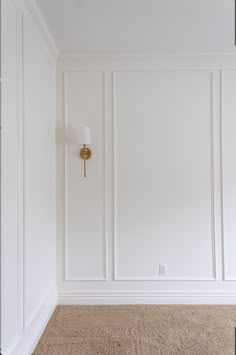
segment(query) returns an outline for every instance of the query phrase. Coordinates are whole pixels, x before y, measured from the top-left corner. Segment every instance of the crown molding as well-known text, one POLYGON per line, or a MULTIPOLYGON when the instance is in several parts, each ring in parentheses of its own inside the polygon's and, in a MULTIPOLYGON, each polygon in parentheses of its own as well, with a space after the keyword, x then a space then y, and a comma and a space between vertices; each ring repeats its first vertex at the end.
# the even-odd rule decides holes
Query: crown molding
POLYGON ((36 0, 24 0, 24 2, 38 27, 41 34, 51 54, 56 61, 59 58, 60 50, 52 33, 51 29, 50 29, 43 11, 36 0))
POLYGON ((61 52, 58 61, 58 65, 59 71, 66 71, 70 70, 74 71, 84 69, 89 70, 93 69, 113 72, 123 70, 129 71, 142 70, 190 70, 188 69, 217 71, 224 70, 236 70, 236 53, 198 53, 194 54, 177 52, 172 54, 158 53, 122 53, 100 52, 88 53, 84 52, 78 53, 61 52))
POLYGON ((152 58, 175 57, 177 58, 182 57, 198 57, 209 58, 213 57, 232 58, 236 58, 236 50, 232 52, 200 52, 168 51, 151 51, 153 52, 146 51, 142 51, 138 52, 134 51, 128 51, 124 52, 118 51, 67 51, 61 50, 59 58, 63 60, 64 59, 70 59, 91 58, 96 57, 105 58, 109 57, 110 58, 152 58))

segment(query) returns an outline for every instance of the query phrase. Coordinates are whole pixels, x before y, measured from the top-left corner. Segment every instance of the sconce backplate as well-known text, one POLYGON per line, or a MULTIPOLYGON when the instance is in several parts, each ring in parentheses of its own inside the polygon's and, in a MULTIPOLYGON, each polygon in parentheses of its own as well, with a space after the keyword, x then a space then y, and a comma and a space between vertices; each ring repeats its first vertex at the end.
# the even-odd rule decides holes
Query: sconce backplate
POLYGON ((87 147, 83 147, 80 151, 80 156, 83 160, 87 160, 90 159, 90 158, 92 154, 91 150, 87 147))

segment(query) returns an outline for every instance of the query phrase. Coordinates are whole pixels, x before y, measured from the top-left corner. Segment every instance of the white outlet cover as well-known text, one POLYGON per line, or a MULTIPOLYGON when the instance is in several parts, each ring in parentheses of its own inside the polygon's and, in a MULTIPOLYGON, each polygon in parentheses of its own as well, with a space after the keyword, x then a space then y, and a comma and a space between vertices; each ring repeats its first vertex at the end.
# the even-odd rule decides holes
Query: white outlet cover
POLYGON ((167 264, 159 264, 159 276, 166 276, 167 274, 167 264))

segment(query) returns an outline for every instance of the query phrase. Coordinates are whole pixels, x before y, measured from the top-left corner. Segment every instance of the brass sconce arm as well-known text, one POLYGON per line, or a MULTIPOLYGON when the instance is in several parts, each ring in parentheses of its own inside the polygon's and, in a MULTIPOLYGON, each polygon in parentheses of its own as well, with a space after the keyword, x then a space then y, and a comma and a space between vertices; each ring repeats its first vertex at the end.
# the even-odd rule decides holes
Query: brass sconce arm
POLYGON ((83 144, 83 148, 81 148, 80 152, 80 156, 84 161, 84 177, 86 177, 86 160, 90 159, 92 154, 92 153, 89 147, 86 146, 86 144, 83 144))

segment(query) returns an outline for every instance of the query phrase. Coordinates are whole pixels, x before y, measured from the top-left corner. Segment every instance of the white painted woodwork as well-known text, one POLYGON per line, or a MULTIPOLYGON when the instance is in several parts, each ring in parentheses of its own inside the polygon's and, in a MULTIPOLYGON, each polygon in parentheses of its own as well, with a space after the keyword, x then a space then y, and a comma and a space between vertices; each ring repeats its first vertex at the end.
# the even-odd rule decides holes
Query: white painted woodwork
POLYGON ((18 13, 16 8, 11 0, 4 0, 2 4, 3 21, 2 26, 2 69, 3 75, 2 86, 2 126, 1 149, 1 253, 1 335, 2 349, 12 346, 17 340, 19 334, 18 307, 19 294, 18 273, 18 262, 19 258, 18 251, 19 234, 18 223, 18 153, 19 146, 18 125, 19 120, 18 107, 18 91, 17 54, 18 44, 17 46, 18 13))
POLYGON ((159 273, 159 264, 167 264, 168 270, 167 279, 211 279, 215 277, 214 264, 214 226, 212 201, 213 197, 212 144, 212 125, 213 73, 206 71, 162 71, 158 72, 120 72, 114 74, 114 118, 115 154, 114 158, 115 170, 115 237, 116 279, 154 279, 163 278, 159 273))
MULTIPOLYGON (((230 119, 234 115, 233 90, 236 83, 234 71, 228 73, 229 69, 236 69, 234 56, 124 56, 67 56, 61 57, 58 68, 58 127, 69 136, 63 143, 63 134, 59 135, 57 148, 58 238, 58 290, 60 303, 129 303, 150 302, 201 303, 231 303, 235 298, 235 282, 224 282, 224 269, 228 271, 226 279, 235 280, 233 224, 229 236, 222 236, 222 229, 226 230, 227 218, 222 208, 221 132, 223 136, 223 160, 225 154, 229 162, 223 173, 230 175, 234 165, 233 149, 228 147, 234 142, 224 144, 234 133, 230 119), (96 159, 88 161, 88 178, 84 182, 82 161, 79 156, 79 148, 72 133, 80 126, 90 126, 93 140, 106 150, 106 165, 101 148, 91 146, 96 159), (159 276, 159 264, 167 264, 167 275, 159 276), (98 221, 106 221, 106 229, 102 224, 97 228, 98 221), (107 265, 106 281, 102 268, 107 265), (220 69, 224 70, 222 83, 220 69), (107 248, 107 255, 104 251, 104 241, 107 248), (98 212, 94 213, 96 206, 100 206, 98 212), (224 215, 224 228, 221 222, 224 215), (81 206, 86 206, 87 212, 81 206)), ((232 216, 235 208, 231 202, 232 216)))
POLYGON ((65 122, 68 139, 65 152, 66 156, 65 178, 66 208, 66 235, 65 239, 66 277, 67 280, 78 280, 82 279, 101 280, 106 279, 106 199, 105 186, 106 172, 105 139, 104 82, 104 73, 100 72, 91 73, 85 72, 66 72, 65 77, 65 122), (91 132, 92 146, 91 144, 92 155, 91 159, 87 161, 87 177, 83 178, 83 162, 79 156, 82 147, 79 138, 79 131, 84 126, 91 127, 91 132), (91 97, 93 100, 91 104, 91 97))
POLYGON ((54 54, 49 51, 49 46, 42 33, 45 23, 36 13, 34 3, 29 1, 2 0, 2 7, 2 117, 1 166, 1 320, 1 350, 4 355, 26 355, 31 354, 56 304, 56 246, 55 223, 55 136, 56 104, 56 68, 54 54))
POLYGON ((23 24, 24 48, 23 56, 24 60, 24 170, 25 177, 24 184, 24 209, 25 217, 24 221, 25 243, 25 310, 26 324, 30 324, 30 321, 39 302, 43 300, 47 294, 49 289, 55 282, 55 203, 55 171, 54 155, 55 149, 55 109, 56 105, 55 88, 55 64, 52 62, 47 49, 38 32, 37 27, 34 26, 33 20, 30 16, 25 14, 23 24))
MULTIPOLYGON (((219 49, 223 52, 233 49, 229 44, 228 34, 232 32, 232 22, 225 22, 220 36, 211 28, 217 41, 213 43, 211 35, 204 37, 209 23, 207 15, 194 49, 186 32, 186 48, 181 45, 181 31, 177 33, 170 27, 170 33, 176 36, 169 49, 174 50, 173 43, 177 44, 179 52, 187 49, 192 55, 145 56, 125 55, 62 56, 58 64, 58 91, 57 192, 58 292, 60 303, 236 303, 235 221, 236 199, 234 184, 236 179, 235 142, 235 119, 236 63, 234 55, 194 55, 195 51, 219 49), (92 157, 87 163, 87 178, 83 178, 83 163, 79 156, 80 145, 75 133, 83 126, 90 126, 92 142, 92 157), (159 264, 167 264, 167 275, 158 276, 159 264)), ((2 0, 3 16, 2 140, 1 154, 2 164, 2 233, 1 256, 2 284, 1 299, 2 349, 8 355, 25 355, 31 353, 56 303, 55 187, 55 162, 56 74, 55 57, 57 50, 43 18, 34 0, 2 0)), ((126 36, 125 47, 113 43, 115 32, 109 34, 110 40, 106 41, 98 31, 95 38, 90 31, 91 42, 78 36, 77 49, 127 49, 133 36, 131 31, 122 31, 126 36)), ((215 23, 220 29, 218 19, 231 13, 233 1, 229 3, 216 1, 215 23)), ((163 49, 161 36, 152 48, 145 32, 141 42, 137 41, 132 49, 156 49, 158 53, 163 49)), ((212 17, 212 8, 207 1, 206 10, 212 17)), ((201 6, 195 1, 194 5, 202 17, 201 6)), ((75 48, 73 36, 68 46, 75 48)))
POLYGON ((224 276, 226 280, 232 280, 236 281, 236 257, 235 253, 236 247, 236 141, 235 137, 236 127, 236 102, 235 98, 236 90, 236 70, 232 71, 223 71, 222 74, 222 165, 223 193, 223 239, 224 261, 225 265, 224 272, 224 276))

